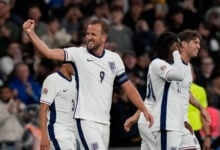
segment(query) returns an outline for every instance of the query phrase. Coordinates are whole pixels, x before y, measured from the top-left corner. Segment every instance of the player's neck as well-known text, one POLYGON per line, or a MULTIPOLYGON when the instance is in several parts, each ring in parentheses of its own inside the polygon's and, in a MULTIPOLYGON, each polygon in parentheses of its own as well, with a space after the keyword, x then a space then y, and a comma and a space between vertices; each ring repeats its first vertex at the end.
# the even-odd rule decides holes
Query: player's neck
POLYGON ((96 56, 99 57, 101 57, 103 55, 104 47, 105 46, 100 46, 100 47, 94 50, 89 50, 90 52, 91 53, 96 56))
POLYGON ((190 61, 190 57, 185 53, 181 53, 181 58, 184 62, 184 63, 188 64, 190 61))
POLYGON ((66 69, 61 68, 60 71, 63 75, 64 76, 69 80, 71 80, 72 76, 71 72, 70 74, 66 69))

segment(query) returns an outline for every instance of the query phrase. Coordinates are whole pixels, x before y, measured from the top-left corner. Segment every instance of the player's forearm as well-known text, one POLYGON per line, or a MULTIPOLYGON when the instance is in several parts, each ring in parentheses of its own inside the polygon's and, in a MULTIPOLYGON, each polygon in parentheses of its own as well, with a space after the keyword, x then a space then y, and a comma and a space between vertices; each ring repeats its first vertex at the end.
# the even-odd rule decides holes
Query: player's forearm
POLYGON ((42 104, 41 102, 40 107, 39 117, 40 125, 40 129, 43 135, 46 135, 47 133, 47 113, 48 107, 44 105, 46 105, 47 104, 42 104))
POLYGON ((142 99, 136 88, 134 86, 130 81, 127 81, 127 83, 124 83, 127 85, 122 85, 126 88, 122 88, 125 90, 126 94, 131 102, 139 109, 141 110, 139 111, 146 112, 147 110, 147 108, 146 108, 142 99))
POLYGON ((194 97, 190 91, 189 103, 195 107, 199 110, 203 109, 203 108, 200 104, 194 97))
POLYGON ((208 125, 202 116, 201 118, 203 125, 203 130, 205 134, 205 136, 209 137, 211 135, 210 132, 210 128, 209 123, 208 125))
POLYGON ((173 65, 173 69, 167 73, 167 80, 172 81, 172 80, 181 81, 184 79, 184 75, 183 70, 184 70, 183 68, 183 64, 180 56, 179 51, 174 51, 173 54, 174 63, 173 65))
POLYGON ((41 54, 46 57, 50 59, 52 59, 52 55, 51 54, 52 52, 48 46, 38 37, 34 31, 32 32, 26 32, 28 36, 32 42, 32 43, 41 54))

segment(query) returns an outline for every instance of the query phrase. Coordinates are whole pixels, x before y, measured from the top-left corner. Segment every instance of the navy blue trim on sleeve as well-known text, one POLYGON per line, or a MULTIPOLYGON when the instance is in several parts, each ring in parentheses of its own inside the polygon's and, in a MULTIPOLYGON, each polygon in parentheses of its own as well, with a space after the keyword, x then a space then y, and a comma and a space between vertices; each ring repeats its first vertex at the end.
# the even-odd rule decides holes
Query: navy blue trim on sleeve
POLYGON ((117 79, 117 82, 121 85, 127 81, 128 81, 128 76, 125 72, 121 74, 122 75, 117 76, 116 81, 117 79))

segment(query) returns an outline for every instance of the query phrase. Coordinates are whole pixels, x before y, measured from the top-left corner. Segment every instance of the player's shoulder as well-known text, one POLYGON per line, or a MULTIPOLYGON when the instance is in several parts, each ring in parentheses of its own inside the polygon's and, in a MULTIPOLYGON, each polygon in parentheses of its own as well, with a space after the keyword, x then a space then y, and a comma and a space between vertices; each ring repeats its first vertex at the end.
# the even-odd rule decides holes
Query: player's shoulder
POLYGON ((65 52, 66 50, 70 51, 73 51, 82 52, 87 50, 86 47, 82 46, 76 47, 77 46, 74 46, 70 47, 64 48, 65 52))
POLYGON ((57 79, 58 75, 58 74, 59 73, 55 72, 53 73, 52 73, 46 77, 44 81, 53 81, 57 79))
POLYGON ((119 54, 108 49, 105 49, 105 53, 106 57, 111 57, 116 59, 120 59, 121 58, 119 54))
POLYGON ((152 60, 150 64, 152 66, 165 65, 170 66, 170 64, 164 60, 162 59, 156 58, 152 60))

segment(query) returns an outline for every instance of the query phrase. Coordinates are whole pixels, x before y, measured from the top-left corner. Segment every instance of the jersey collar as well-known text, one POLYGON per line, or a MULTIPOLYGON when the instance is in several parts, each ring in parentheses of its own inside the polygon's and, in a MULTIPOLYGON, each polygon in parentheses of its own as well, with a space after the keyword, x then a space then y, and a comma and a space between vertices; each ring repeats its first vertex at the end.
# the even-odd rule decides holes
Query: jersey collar
POLYGON ((88 50, 90 49, 87 48, 88 53, 89 53, 95 57, 98 58, 102 58, 105 54, 105 48, 103 51, 102 55, 100 56, 95 55, 95 54, 88 50))
POLYGON ((63 72, 57 71, 58 74, 63 78, 70 82, 72 81, 72 76, 71 79, 66 78, 62 73, 63 72))

